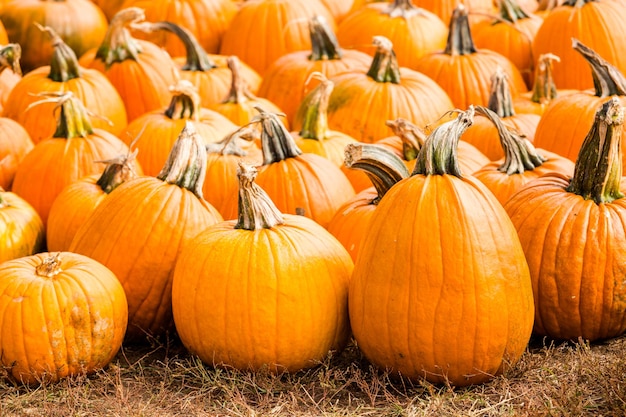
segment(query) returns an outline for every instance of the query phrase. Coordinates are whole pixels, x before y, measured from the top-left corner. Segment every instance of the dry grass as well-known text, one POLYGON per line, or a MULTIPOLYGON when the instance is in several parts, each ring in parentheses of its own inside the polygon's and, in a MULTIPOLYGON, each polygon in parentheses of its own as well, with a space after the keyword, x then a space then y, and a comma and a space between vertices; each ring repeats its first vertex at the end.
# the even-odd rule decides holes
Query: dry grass
POLYGON ((0 380, 0 416, 148 416, 461 416, 626 416, 626 336, 601 344, 558 344, 542 340, 533 340, 519 363, 507 373, 484 385, 460 389, 392 378, 386 373, 372 368, 354 345, 350 345, 342 354, 329 358, 315 368, 297 373, 274 376, 264 372, 252 373, 207 367, 191 355, 176 341, 139 348, 124 348, 108 368, 93 375, 68 379, 56 384, 27 387, 14 385, 8 380, 0 380))

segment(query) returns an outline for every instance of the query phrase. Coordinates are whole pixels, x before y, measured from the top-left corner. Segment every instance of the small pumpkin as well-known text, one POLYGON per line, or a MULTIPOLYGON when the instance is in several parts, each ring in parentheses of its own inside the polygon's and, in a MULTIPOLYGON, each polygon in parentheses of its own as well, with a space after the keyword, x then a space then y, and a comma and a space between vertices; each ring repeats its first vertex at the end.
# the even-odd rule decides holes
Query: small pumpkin
POLYGON ((33 149, 34 145, 27 131, 17 122, 9 118, 4 117, 0 117, 0 188, 7 190, 11 190, 15 175, 20 164, 27 154, 33 149))
POLYGON ((1 243, 0 254, 0 264, 9 260, 29 256, 42 251, 45 247, 45 229, 42 220, 34 208, 18 195, 4 190, 0 186, 0 239, 1 243))
POLYGON ((0 112, 1 114, 7 101, 9 94, 16 84, 21 80, 22 74, 20 63, 21 53, 21 48, 19 44, 4 44, 4 46, 0 46, 0 112))

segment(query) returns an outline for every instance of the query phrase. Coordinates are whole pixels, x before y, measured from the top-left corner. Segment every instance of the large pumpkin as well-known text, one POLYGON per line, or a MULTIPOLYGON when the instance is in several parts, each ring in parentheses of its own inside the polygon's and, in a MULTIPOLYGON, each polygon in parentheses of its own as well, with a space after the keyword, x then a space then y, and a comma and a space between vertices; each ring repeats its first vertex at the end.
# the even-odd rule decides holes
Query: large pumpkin
POLYGON ((239 175, 239 218, 206 228, 183 248, 173 274, 172 304, 177 332, 186 347, 209 365, 232 367, 245 370, 268 370, 274 373, 293 372, 314 366, 332 351, 340 351, 348 341, 350 334, 348 315, 348 285, 353 266, 351 258, 339 242, 319 224, 305 217, 280 213, 263 190, 254 183, 256 168, 242 164, 239 175))
POLYGON ((424 378, 428 381, 462 386, 487 381, 514 364, 525 350, 531 334, 534 314, 531 283, 527 264, 516 231, 506 213, 490 191, 474 177, 460 175, 456 158, 456 142, 473 119, 473 108, 440 126, 430 135, 419 154, 416 168, 410 177, 400 181, 389 190, 381 200, 371 219, 357 258, 349 292, 350 321, 357 344, 367 358, 377 366, 410 379, 424 378))
POLYGON ((65 377, 92 373, 108 365, 121 347, 128 319, 126 299, 122 286, 111 271, 99 263, 82 255, 66 252, 42 253, 20 258, 0 264, 0 319, 2 325, 0 343, 0 363, 11 378, 20 383, 38 384, 44 382, 53 382, 65 377))

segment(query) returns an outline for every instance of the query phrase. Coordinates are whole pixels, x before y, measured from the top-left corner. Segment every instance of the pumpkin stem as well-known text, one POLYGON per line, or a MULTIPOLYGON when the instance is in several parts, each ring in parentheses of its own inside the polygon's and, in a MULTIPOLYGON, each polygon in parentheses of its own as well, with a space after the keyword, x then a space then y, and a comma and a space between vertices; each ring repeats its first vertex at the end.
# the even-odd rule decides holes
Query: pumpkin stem
POLYGON ((378 82, 390 82, 396 84, 400 84, 400 74, 399 67, 392 43, 389 39, 383 36, 373 36, 373 44, 376 48, 376 52, 372 61, 372 63, 367 73, 368 76, 378 82))
POLYGON ((538 0, 538 5, 536 11, 550 11, 555 8, 559 6, 562 2, 559 0, 538 0))
POLYGON ((458 143, 465 130, 473 124, 475 109, 471 104, 467 111, 459 112, 456 119, 446 122, 437 127, 427 138, 418 155, 414 171, 411 175, 421 174, 424 175, 443 175, 447 174, 462 177, 459 167, 457 153, 458 143))
POLYGON ((404 160, 409 161, 414 160, 417 156, 426 138, 426 134, 416 125, 402 118, 397 118, 395 121, 387 120, 386 125, 391 128, 394 134, 402 140, 402 151, 404 160))
POLYGON ((328 126, 327 113, 330 96, 334 88, 334 83, 328 79, 325 75, 319 72, 311 73, 306 82, 307 85, 313 79, 321 81, 316 88, 309 93, 301 108, 304 112, 302 119, 302 127, 299 133, 302 138, 319 140, 323 140, 327 136, 328 126))
POLYGON ((504 163, 497 168, 508 175, 521 174, 526 170, 532 170, 542 165, 547 159, 537 152, 533 145, 525 136, 520 134, 513 129, 509 129, 502 121, 500 116, 495 113, 491 109, 480 106, 476 106, 476 112, 481 115, 487 117, 495 126, 498 132, 500 142, 504 150, 505 156, 504 163))
POLYGON ((242 140, 251 141, 255 139, 258 135, 258 130, 248 125, 241 127, 229 134, 223 139, 217 142, 204 145, 208 153, 217 153, 224 155, 246 156, 248 153, 239 146, 238 142, 242 140))
POLYGON ((540 104, 547 104, 556 98, 558 93, 553 78, 553 61, 560 62, 560 58, 554 54, 548 53, 540 55, 535 72, 535 76, 531 101, 540 104))
POLYGON ((241 75, 241 67, 239 59, 235 56, 229 56, 227 59, 227 65, 230 70, 232 75, 231 82, 231 88, 229 93, 222 103, 242 103, 248 100, 251 100, 257 98, 250 91, 245 80, 241 75))
POLYGON ((57 126, 53 136, 55 138, 63 138, 68 139, 78 137, 85 137, 93 133, 93 130, 90 117, 93 114, 87 110, 83 104, 71 91, 62 92, 49 92, 36 94, 44 98, 30 104, 25 111, 29 111, 32 108, 45 103, 56 103, 54 111, 61 111, 57 117, 57 126))
POLYGON ((18 75, 22 75, 20 63, 21 55, 21 46, 16 43, 11 43, 4 46, 0 47, 0 73, 6 69, 11 69, 14 73, 18 75))
POLYGON ((446 47, 444 51, 445 54, 454 56, 459 55, 467 55, 475 53, 477 51, 474 44, 471 33, 470 28, 467 8, 460 3, 453 11, 449 25, 449 30, 446 47))
POLYGON ((283 216, 266 192, 254 182, 256 178, 258 171, 256 167, 241 161, 238 166, 237 175, 239 183, 238 206, 238 218, 235 228, 252 231, 259 230, 264 228, 268 229, 284 223, 283 216))
POLYGON ((324 17, 319 15, 309 19, 309 29, 312 48, 312 52, 309 56, 308 59, 312 61, 333 60, 342 58, 343 52, 340 47, 337 40, 336 35, 324 17))
POLYGON ((252 119, 250 123, 261 123, 261 144, 263 156, 263 165, 268 165, 291 157, 295 157, 303 153, 298 147, 293 138, 278 116, 282 115, 264 111, 261 107, 256 106, 254 108, 260 113, 252 119))
POLYGON ((626 95, 626 79, 622 73, 616 68, 590 48, 583 44, 578 39, 572 38, 572 45, 573 49, 580 53, 587 61, 591 67, 596 97, 608 97, 614 95, 622 96, 626 95))
POLYGON ((511 23, 515 23, 521 19, 529 18, 530 16, 522 9, 517 0, 499 0, 499 6, 500 16, 503 20, 511 23))
POLYGON ((137 147, 133 151, 129 151, 126 155, 121 155, 113 159, 98 161, 107 164, 103 172, 96 183, 106 194, 108 194, 124 182, 137 177, 137 173, 134 171, 133 164, 134 161, 138 152, 137 147))
POLYGON ((599 0, 566 0, 562 2, 563 7, 564 6, 579 7, 581 7, 590 2, 594 2, 599 0))
POLYGON ((81 77, 82 70, 79 64, 75 53, 51 27, 45 26, 45 27, 36 22, 35 25, 43 32, 47 33, 51 41, 53 51, 48 78, 56 82, 64 82, 81 77))
POLYGON ((423 13, 423 9, 418 7, 413 4, 412 0, 393 0, 389 5, 382 13, 388 15, 392 18, 400 17, 406 19, 408 19, 417 14, 423 13))
POLYGON ((207 157, 205 145, 203 140, 196 130, 191 121, 186 121, 185 126, 178 137, 169 154, 168 159, 160 172, 156 177, 163 181, 187 189, 195 194, 198 198, 203 199, 202 189, 206 173, 207 157))
POLYGON ((166 21, 152 23, 144 22, 140 25, 134 25, 134 28, 148 33, 158 30, 163 30, 174 34, 182 42, 186 52, 186 62, 180 69, 184 71, 200 71, 205 72, 217 67, 192 33, 188 30, 174 23, 166 21))
POLYGON ((172 98, 164 114, 171 119, 175 120, 186 119, 197 121, 200 114, 201 100, 196 86, 188 80, 180 80, 180 78, 176 84, 169 87, 169 90, 172 94, 172 98))
POLYGON ((487 107, 501 118, 515 115, 512 96, 507 74, 504 71, 499 65, 491 77, 491 83, 490 94, 487 107))
POLYGON ((389 189, 399 181, 410 176, 410 174, 404 162, 392 152, 380 146, 373 144, 351 143, 345 146, 345 159, 344 163, 347 167, 364 171, 374 186, 377 192, 377 196, 371 203, 376 205, 389 189))
POLYGON ((616 96, 604 103, 595 115, 595 120, 581 147, 575 166, 574 175, 567 190, 586 199, 591 199, 597 203, 609 203, 624 196, 620 190, 620 181, 622 173, 622 159, 621 140, 624 117, 624 110, 616 96))
POLYGON ((35 271, 36 275, 43 277, 51 278, 57 275, 62 272, 61 265, 61 252, 57 252, 56 254, 45 257, 41 264, 40 264, 35 267, 35 271))
POLYGON ((5 193, 5 191, 1 186, 0 189, 0 209, 4 208, 9 206, 9 205, 6 201, 3 196, 3 193, 5 193))
POLYGON ((115 63, 123 62, 128 59, 136 60, 142 49, 136 39, 132 37, 128 28, 134 26, 141 28, 140 22, 145 21, 145 15, 144 10, 138 7, 130 7, 125 9, 120 10, 111 20, 103 41, 96 53, 95 57, 103 62, 106 69, 115 63))

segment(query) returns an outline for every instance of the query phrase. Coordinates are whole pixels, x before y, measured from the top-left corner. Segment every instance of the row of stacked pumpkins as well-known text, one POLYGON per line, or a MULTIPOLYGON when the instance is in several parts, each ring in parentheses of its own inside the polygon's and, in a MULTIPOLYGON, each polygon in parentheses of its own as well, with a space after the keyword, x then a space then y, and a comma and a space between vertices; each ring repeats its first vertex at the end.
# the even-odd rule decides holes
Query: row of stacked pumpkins
POLYGON ((485 382, 512 366, 525 350, 532 332, 558 339, 598 340, 618 336, 626 330, 625 203, 622 192, 621 146, 626 65, 625 0, 544 1, 492 0, 453 1, 261 0, 114 1, 60 0, 1 1, 0 19, 7 30, 0 53, 0 237, 0 362, 10 378, 32 384, 99 369, 111 362, 122 343, 138 343, 175 329, 185 346, 209 365, 291 372, 312 366, 353 339, 371 363, 406 377, 462 385, 485 382))

